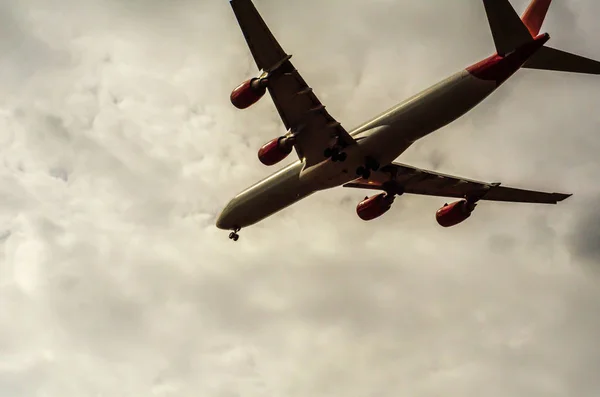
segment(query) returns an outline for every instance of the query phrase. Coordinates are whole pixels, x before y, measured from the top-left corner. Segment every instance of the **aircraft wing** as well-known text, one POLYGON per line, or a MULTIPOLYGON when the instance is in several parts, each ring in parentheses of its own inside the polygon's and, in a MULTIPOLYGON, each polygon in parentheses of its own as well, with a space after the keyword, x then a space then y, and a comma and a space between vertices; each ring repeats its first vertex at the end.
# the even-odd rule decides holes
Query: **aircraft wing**
POLYGON ((529 203, 556 204, 571 196, 571 194, 551 193, 500 186, 500 183, 487 183, 425 170, 398 163, 392 163, 371 174, 368 180, 360 178, 345 184, 344 187, 348 187, 379 190, 384 190, 399 194, 405 193, 434 196, 460 198, 471 198, 477 200, 529 203))
POLYGON ((229 0, 254 59, 260 71, 268 75, 268 90, 286 128, 296 136, 295 148, 299 158, 306 162, 306 168, 325 160, 324 151, 336 143, 343 148, 356 143, 344 128, 328 113, 311 88, 304 80, 290 61, 291 56, 286 53, 279 44, 256 9, 251 0, 229 0))

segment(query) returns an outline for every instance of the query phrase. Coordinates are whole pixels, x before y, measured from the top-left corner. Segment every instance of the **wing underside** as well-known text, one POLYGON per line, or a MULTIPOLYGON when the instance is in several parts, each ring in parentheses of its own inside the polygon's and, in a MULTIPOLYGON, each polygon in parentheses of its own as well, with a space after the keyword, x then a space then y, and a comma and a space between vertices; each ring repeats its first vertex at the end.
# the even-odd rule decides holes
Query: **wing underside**
POLYGON ((341 124, 328 113, 324 106, 290 61, 291 56, 286 53, 276 39, 253 4, 251 0, 229 0, 232 8, 258 68, 268 81, 267 89, 286 129, 296 137, 295 149, 300 159, 304 160, 306 168, 325 160, 324 153, 325 149, 336 145, 342 148, 355 144, 355 140, 351 137, 341 124))
POLYGON ((470 198, 476 200, 528 203, 555 204, 571 196, 570 194, 556 193, 551 193, 500 186, 500 183, 487 183, 425 170, 398 163, 393 163, 373 173, 367 180, 362 178, 357 179, 344 185, 346 187, 379 190, 389 190, 396 193, 403 193, 444 197, 461 198, 470 198))

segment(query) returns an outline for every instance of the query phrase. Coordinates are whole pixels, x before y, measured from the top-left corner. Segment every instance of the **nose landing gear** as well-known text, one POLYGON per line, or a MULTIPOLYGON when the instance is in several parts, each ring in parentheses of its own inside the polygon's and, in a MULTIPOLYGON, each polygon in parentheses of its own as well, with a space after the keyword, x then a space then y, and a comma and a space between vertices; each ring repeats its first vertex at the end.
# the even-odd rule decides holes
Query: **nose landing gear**
POLYGON ((233 240, 234 242, 238 241, 239 237, 238 233, 241 229, 239 228, 235 228, 234 231, 229 234, 229 239, 233 240))

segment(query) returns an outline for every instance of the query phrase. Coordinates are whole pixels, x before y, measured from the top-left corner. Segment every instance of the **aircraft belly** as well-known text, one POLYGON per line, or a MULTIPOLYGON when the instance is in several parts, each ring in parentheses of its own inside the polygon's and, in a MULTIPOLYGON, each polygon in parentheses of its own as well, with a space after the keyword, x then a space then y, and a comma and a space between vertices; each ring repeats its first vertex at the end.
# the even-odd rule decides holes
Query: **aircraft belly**
POLYGON ((314 191, 305 184, 300 181, 299 174, 302 167, 302 163, 296 162, 289 166, 261 181, 234 197, 223 211, 221 218, 225 220, 221 223, 227 223, 231 229, 238 227, 240 228, 252 225, 273 214, 310 195, 314 191))
POLYGON ((467 72, 463 71, 452 76, 447 79, 416 95, 358 129, 353 135, 358 136, 369 135, 361 144, 371 152, 377 148, 386 148, 389 153, 393 151, 397 153, 394 158, 399 155, 415 141, 448 124, 465 114, 493 92, 496 87, 495 83, 477 79, 467 72))
POLYGON ((405 107, 401 107, 393 114, 392 121, 393 126, 401 131, 402 139, 413 142, 450 123, 465 114, 493 92, 497 86, 492 82, 486 82, 475 78, 465 71, 458 79, 429 92, 421 98, 405 107))
POLYGON ((325 160, 319 164, 303 169, 300 174, 300 179, 304 185, 313 190, 324 190, 338 186, 357 178, 355 171, 360 166, 364 164, 364 160, 368 153, 361 143, 346 148, 347 159, 342 162, 334 162, 329 159, 325 160))

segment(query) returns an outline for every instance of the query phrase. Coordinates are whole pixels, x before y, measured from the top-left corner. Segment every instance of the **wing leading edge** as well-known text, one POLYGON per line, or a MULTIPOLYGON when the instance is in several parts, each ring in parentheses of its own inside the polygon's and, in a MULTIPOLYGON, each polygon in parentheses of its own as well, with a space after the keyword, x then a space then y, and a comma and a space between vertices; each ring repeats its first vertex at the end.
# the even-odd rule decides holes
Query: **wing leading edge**
POLYGON ((393 163, 371 174, 368 180, 359 178, 342 186, 347 187, 380 190, 390 190, 395 193, 405 193, 443 197, 464 198, 471 198, 479 200, 526 203, 555 204, 568 198, 571 194, 541 192, 501 186, 497 183, 487 183, 443 174, 421 169, 398 163, 393 163))
POLYGON ((295 148, 298 155, 305 163, 305 167, 309 167, 325 160, 324 151, 328 148, 336 145, 342 148, 352 145, 356 143, 346 130, 326 111, 324 106, 290 61, 291 56, 286 53, 277 41, 255 7, 251 0, 229 0, 232 8, 258 68, 268 81, 267 88, 284 125, 295 137, 295 148))

